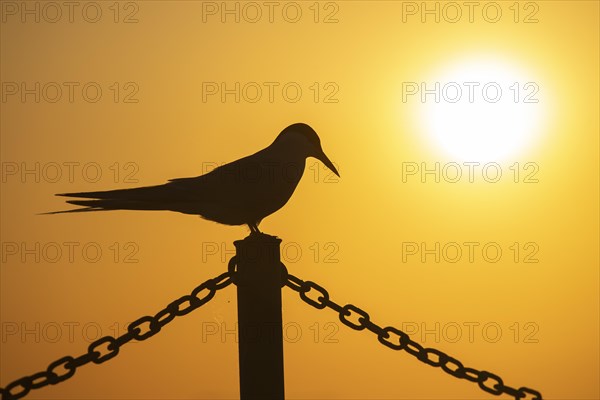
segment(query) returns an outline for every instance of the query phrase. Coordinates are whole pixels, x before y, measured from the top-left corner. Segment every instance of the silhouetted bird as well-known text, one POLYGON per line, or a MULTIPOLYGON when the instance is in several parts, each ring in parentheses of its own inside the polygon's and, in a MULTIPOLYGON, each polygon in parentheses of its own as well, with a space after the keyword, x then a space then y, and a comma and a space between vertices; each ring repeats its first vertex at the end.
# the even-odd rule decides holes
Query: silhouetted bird
POLYGON ((68 200, 67 203, 87 207, 83 208, 47 213, 49 214, 73 212, 115 210, 167 210, 200 216, 206 219, 229 225, 238 225, 247 224, 252 232, 260 232, 258 226, 262 219, 278 210, 288 202, 304 172, 306 158, 313 157, 321 161, 333 172, 339 176, 338 172, 322 149, 318 135, 308 124, 296 123, 285 128, 270 146, 254 154, 221 166, 206 174, 197 177, 173 179, 162 185, 105 191, 56 194, 60 196, 94 199, 92 200, 68 200))

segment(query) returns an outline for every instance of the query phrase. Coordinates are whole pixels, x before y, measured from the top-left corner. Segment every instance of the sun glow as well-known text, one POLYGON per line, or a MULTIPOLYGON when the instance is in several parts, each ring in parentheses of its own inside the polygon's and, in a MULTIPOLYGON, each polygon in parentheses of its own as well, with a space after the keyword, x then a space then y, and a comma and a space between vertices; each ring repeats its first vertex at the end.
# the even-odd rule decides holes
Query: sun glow
POLYGON ((535 78, 514 66, 495 60, 469 61, 456 64, 433 76, 432 80, 422 83, 418 89, 421 106, 420 120, 426 131, 445 154, 455 159, 463 161, 499 161, 517 156, 532 145, 538 139, 542 118, 542 98, 543 92, 535 78))

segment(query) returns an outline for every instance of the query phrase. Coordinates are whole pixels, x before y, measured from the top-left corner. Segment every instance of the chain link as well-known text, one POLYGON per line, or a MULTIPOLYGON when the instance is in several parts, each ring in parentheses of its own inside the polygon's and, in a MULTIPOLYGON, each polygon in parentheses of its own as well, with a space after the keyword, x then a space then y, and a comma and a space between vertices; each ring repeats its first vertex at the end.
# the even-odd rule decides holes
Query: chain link
POLYGON ((99 339, 90 344, 86 353, 76 358, 67 356, 50 363, 46 370, 14 381, 5 387, 0 389, 0 400, 15 400, 24 397, 33 389, 38 389, 45 386, 56 384, 72 377, 78 368, 89 363, 101 364, 116 356, 122 346, 132 340, 141 341, 146 340, 160 331, 162 327, 169 323, 176 317, 185 315, 202 306, 212 299, 218 290, 225 288, 233 282, 232 278, 235 274, 235 270, 231 269, 226 272, 197 286, 190 295, 186 295, 172 302, 165 308, 153 316, 145 316, 140 318, 128 325, 127 332, 118 337, 106 336, 99 339))
POLYGON ((368 313, 360 308, 352 304, 341 306, 330 299, 329 294, 323 287, 311 281, 304 281, 288 273, 286 286, 299 293, 300 298, 308 304, 318 309, 330 308, 337 312, 342 323, 355 330, 362 330, 366 329, 376 334, 380 343, 394 350, 403 350, 414 356, 422 362, 434 367, 439 367, 447 373, 457 378, 476 382, 482 390, 495 395, 508 394, 517 400, 526 399, 528 395, 534 396, 529 400, 542 400, 542 395, 537 391, 526 387, 514 388, 505 385, 500 377, 488 371, 464 367, 460 361, 439 350, 432 348, 426 348, 411 339, 408 334, 396 328, 390 326, 383 328, 372 322, 368 313))

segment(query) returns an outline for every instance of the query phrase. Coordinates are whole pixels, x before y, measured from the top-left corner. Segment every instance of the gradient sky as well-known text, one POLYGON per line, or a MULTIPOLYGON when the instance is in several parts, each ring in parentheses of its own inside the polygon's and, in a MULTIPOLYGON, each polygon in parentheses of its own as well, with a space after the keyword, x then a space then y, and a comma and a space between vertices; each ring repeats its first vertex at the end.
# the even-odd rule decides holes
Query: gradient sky
MULTIPOLYGON (((293 275, 320 283, 337 303, 352 303, 367 310, 376 323, 403 328, 416 341, 449 353, 467 366, 494 372, 509 386, 537 388, 548 399, 599 399, 599 196, 599 4, 594 1, 479 2, 472 11, 461 3, 427 2, 378 1, 302 2, 249 3, 193 1, 77 2, 72 9, 58 3, 1 1, 0 50, 2 180, 1 184, 0 385, 45 369, 50 362, 67 355, 80 356, 95 337, 124 333, 128 323, 144 315, 153 314, 200 283, 225 271, 236 241, 248 235, 247 227, 228 227, 177 213, 124 211, 47 216, 36 213, 68 208, 54 193, 125 188, 163 183, 169 178, 195 176, 267 146, 285 126, 302 120, 319 133, 325 151, 338 167, 342 179, 335 179, 319 162, 310 158, 304 176, 288 205, 262 222, 261 229, 282 239, 282 258, 293 275), (452 136, 436 140, 431 123, 445 129, 458 112, 447 99, 407 94, 408 87, 431 88, 457 78, 481 84, 518 78, 519 98, 512 105, 484 104, 486 112, 470 112, 458 122, 473 123, 481 137, 502 127, 489 150, 501 150, 511 137, 515 148, 500 159, 484 159, 481 148, 457 154, 452 136), (536 103, 523 102, 534 87, 536 103)), ((125 346, 117 357, 101 365, 86 365, 65 383, 31 392, 31 399, 229 399, 238 397, 235 288, 230 285, 200 310, 172 322, 151 340, 125 346)), ((373 334, 345 328, 333 311, 313 309, 284 287, 283 304, 286 396, 292 399, 480 399, 487 395, 475 385, 380 345, 373 334)), ((504 102, 515 93, 504 86, 504 102)))

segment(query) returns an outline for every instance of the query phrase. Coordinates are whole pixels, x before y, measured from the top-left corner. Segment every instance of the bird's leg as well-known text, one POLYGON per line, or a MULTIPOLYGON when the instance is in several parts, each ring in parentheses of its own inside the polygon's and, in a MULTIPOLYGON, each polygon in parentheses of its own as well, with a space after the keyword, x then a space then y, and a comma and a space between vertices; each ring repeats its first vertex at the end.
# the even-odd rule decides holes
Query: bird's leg
POLYGON ((251 234, 259 233, 263 233, 258 229, 258 227, 256 223, 248 223, 249 228, 250 226, 251 234))

